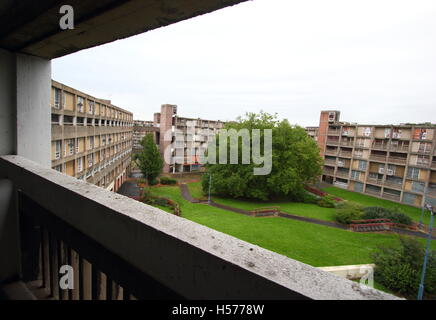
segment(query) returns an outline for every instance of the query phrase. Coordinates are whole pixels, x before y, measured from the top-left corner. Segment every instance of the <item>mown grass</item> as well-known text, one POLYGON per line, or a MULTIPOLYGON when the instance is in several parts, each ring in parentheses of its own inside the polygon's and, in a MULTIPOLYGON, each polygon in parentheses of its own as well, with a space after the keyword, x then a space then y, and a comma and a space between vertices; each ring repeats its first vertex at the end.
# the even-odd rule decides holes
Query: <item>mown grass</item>
MULTIPOLYGON (((328 187, 322 188, 322 190, 328 193, 350 201, 358 203, 364 206, 378 206, 388 208, 399 208, 403 212, 412 218, 412 221, 419 222, 421 215, 421 209, 407 205, 394 202, 388 200, 382 199, 359 193, 346 190, 332 186, 328 187)), ((430 219, 430 215, 427 213, 424 217, 424 223, 429 225, 430 219)))
MULTIPOLYGON (((398 236, 392 234, 356 233, 344 230, 277 217, 259 218, 247 216, 212 207, 204 204, 192 204, 183 199, 178 187, 151 188, 153 194, 170 198, 179 203, 182 211, 182 217, 267 249, 314 266, 329 266, 372 263, 371 254, 378 245, 396 246, 399 242, 398 236)), ((435 242, 432 247, 436 248, 435 242)), ((424 239, 419 239, 422 243, 424 239)))

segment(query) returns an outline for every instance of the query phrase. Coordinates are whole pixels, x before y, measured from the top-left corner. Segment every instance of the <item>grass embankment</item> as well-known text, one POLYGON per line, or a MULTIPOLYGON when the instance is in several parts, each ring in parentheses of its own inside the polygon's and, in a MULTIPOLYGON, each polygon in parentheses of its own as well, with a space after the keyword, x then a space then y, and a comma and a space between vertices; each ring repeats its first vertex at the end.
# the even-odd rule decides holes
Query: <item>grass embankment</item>
MULTIPOLYGON (((259 218, 247 216, 212 207, 204 204, 192 204, 182 198, 178 187, 160 187, 151 189, 153 194, 169 198, 179 203, 182 211, 182 217, 243 240, 278 253, 314 266, 327 266, 372 263, 370 255, 378 245, 397 245, 398 237, 392 234, 358 233, 277 217, 259 218)), ((436 248, 436 243, 432 246, 436 248)))
MULTIPOLYGON (((331 186, 333 187, 326 187, 321 189, 330 194, 337 196, 346 200, 358 203, 364 206, 378 206, 388 208, 398 208, 406 214, 411 217, 414 222, 419 222, 421 215, 421 209, 407 205, 394 202, 388 200, 382 199, 359 193, 346 190, 331 186)), ((424 223, 428 225, 430 221, 430 215, 427 213, 424 217, 424 223)))

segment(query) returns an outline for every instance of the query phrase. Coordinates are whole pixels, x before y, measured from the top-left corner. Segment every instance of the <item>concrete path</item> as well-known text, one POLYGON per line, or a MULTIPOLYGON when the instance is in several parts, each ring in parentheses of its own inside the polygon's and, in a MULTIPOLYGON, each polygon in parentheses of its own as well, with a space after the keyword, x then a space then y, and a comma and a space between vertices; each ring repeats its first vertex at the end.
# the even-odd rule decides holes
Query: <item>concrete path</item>
POLYGON ((140 190, 136 183, 137 182, 131 181, 125 181, 118 190, 117 193, 118 193, 125 196, 133 198, 139 198, 140 194, 140 190))
MULTIPOLYGON (((187 184, 183 183, 179 185, 182 196, 184 199, 191 203, 199 203, 208 204, 211 206, 225 210, 237 213, 251 216, 249 211, 217 203, 212 201, 210 202, 193 198, 189 191, 187 184)), ((279 212, 278 216, 284 218, 325 226, 336 228, 344 230, 349 230, 348 226, 333 222, 326 221, 307 217, 299 216, 283 212, 279 212)), ((427 238, 427 235, 423 233, 407 230, 396 228, 392 230, 397 233, 405 235, 418 237, 423 238, 427 238)), ((431 239, 436 239, 435 235, 431 239)))

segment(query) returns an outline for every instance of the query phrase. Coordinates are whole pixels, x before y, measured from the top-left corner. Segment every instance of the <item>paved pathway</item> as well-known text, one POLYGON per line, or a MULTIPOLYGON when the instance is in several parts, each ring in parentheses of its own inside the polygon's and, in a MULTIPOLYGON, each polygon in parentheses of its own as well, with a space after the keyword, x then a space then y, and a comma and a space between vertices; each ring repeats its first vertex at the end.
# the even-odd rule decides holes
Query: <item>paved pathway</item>
POLYGON ((140 190, 135 181, 127 181, 122 184, 122 186, 118 189, 117 193, 133 198, 139 198, 140 194, 140 190))
MULTIPOLYGON (((189 202, 194 203, 199 203, 208 204, 214 207, 233 212, 246 215, 251 215, 249 211, 217 203, 212 201, 209 204, 207 200, 206 201, 193 198, 189 191, 187 184, 183 183, 179 185, 181 193, 183 198, 189 202)), ((283 212, 279 212, 278 216, 280 217, 306 222, 314 224, 336 228, 345 230, 349 230, 348 226, 336 223, 307 217, 299 216, 283 212)), ((394 228, 393 231, 400 234, 418 237, 423 238, 427 238, 427 235, 423 233, 407 230, 396 228, 394 228)), ((434 235, 431 239, 436 239, 434 235)))

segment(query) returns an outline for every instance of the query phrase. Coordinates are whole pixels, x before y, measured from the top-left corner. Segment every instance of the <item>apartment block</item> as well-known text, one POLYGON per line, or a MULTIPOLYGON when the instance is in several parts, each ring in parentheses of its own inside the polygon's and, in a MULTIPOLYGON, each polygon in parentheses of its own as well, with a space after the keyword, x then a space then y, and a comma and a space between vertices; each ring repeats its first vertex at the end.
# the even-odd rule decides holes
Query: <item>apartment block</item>
MULTIPOLYGON (((324 164, 322 180, 336 186, 354 191, 368 194, 382 198, 415 206, 421 206, 427 203, 436 205, 436 134, 436 125, 428 123, 424 124, 378 125, 364 125, 339 121, 340 112, 336 110, 321 111, 319 126, 316 136, 321 155, 324 159, 324 164)), ((306 128, 308 133, 317 131, 312 128, 306 128)))
POLYGON ((224 122, 220 121, 181 117, 177 113, 177 105, 166 104, 161 106, 161 113, 154 113, 154 120, 153 125, 160 129, 156 134, 156 141, 159 146, 161 154, 170 161, 165 161, 163 172, 187 172, 202 171, 202 166, 200 163, 200 158, 206 150, 208 144, 218 131, 223 128, 224 122))
POLYGON ((154 126, 153 121, 134 120, 133 135, 133 153, 137 153, 141 152, 143 148, 141 144, 140 143, 144 136, 150 133, 153 134, 153 137, 156 142, 157 140, 157 133, 159 130, 159 128, 154 126))
POLYGON ((55 81, 52 81, 51 96, 51 130, 52 134, 51 151, 52 168, 56 170, 112 191, 116 191, 129 175, 132 149, 133 127, 133 114, 112 104, 109 100, 99 99, 55 81))

